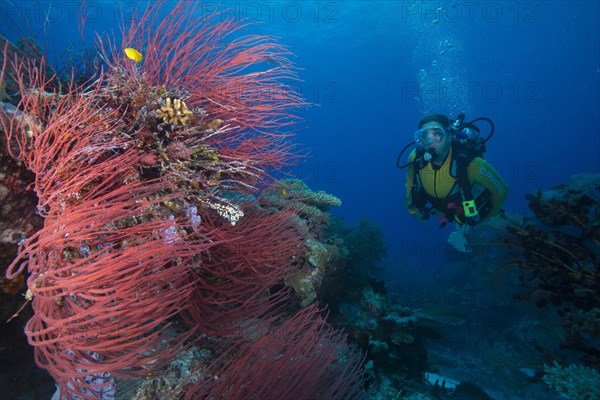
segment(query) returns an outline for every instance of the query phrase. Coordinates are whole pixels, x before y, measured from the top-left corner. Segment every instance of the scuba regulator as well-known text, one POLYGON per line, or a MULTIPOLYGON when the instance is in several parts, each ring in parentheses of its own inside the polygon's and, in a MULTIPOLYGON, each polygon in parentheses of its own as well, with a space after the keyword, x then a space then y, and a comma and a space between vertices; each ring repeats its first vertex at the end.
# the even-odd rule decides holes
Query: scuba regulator
MULTIPOLYGON (((492 120, 486 117, 479 117, 469 122, 465 122, 465 113, 460 113, 455 120, 449 127, 446 127, 447 131, 453 135, 453 143, 458 143, 462 145, 469 151, 481 155, 486 152, 485 144, 490 140, 493 135, 495 130, 495 126, 492 120), (486 121, 490 126, 490 131, 488 135, 485 139, 480 136, 480 128, 474 124, 481 121, 486 121)), ((435 160, 439 155, 435 149, 431 148, 426 148, 414 140, 406 145, 401 151, 397 158, 396 164, 399 169, 403 169, 414 163, 421 168, 429 162, 435 160), (415 161, 404 164, 400 166, 402 156, 406 150, 414 144, 417 144, 415 161)))

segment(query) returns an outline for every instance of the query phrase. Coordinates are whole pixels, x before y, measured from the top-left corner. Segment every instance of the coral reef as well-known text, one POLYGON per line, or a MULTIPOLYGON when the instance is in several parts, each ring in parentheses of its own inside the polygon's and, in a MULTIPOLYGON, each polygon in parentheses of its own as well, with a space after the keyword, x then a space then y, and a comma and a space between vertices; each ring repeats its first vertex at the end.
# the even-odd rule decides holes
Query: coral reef
MULTIPOLYGON (((35 213, 37 198, 33 192, 27 190, 28 186, 34 182, 34 175, 21 163, 11 157, 7 141, 5 135, 0 135, 0 243, 18 243, 26 237, 31 235, 42 226, 42 220, 35 213)), ((25 117, 13 104, 0 102, 0 109, 5 110, 0 115, 2 119, 0 126, 8 121, 6 119, 16 115, 25 117)), ((28 133, 30 132, 33 121, 28 119, 26 124, 28 133)))
POLYGON ((361 344, 368 350, 369 358, 375 361, 375 366, 381 371, 385 371, 411 379, 421 377, 427 367, 427 353, 423 345, 423 338, 439 336, 438 330, 442 327, 440 318, 429 315, 426 311, 410 309, 390 300, 384 294, 375 292, 369 287, 364 287, 359 303, 345 302, 340 304, 338 322, 343 321, 354 341, 361 344))
POLYGON ((383 284, 375 281, 375 276, 382 270, 377 266, 387 254, 387 248, 385 242, 382 228, 374 223, 366 219, 361 220, 356 227, 347 226, 340 218, 332 218, 325 231, 324 236, 335 242, 339 242, 343 256, 340 262, 342 266, 337 273, 331 274, 326 284, 327 288, 321 291, 321 300, 335 308, 346 296, 355 301, 359 301, 363 288, 367 286, 372 287, 377 286, 383 288, 383 284))
MULTIPOLYGON (((291 110, 306 103, 283 82, 296 77, 286 50, 266 37, 236 35, 243 24, 215 15, 194 19, 194 4, 158 2, 148 8, 123 33, 121 43, 146 51, 142 63, 133 64, 109 38, 98 43, 105 65, 83 86, 74 80, 64 83, 46 72, 46 61, 16 57, 4 46, 2 78, 17 86, 18 98, 0 108, 0 124, 8 154, 32 172, 31 187, 37 196, 37 213, 44 218, 40 231, 26 232, 17 257, 7 268, 6 278, 10 282, 27 273, 27 305, 30 301, 33 314, 24 328, 28 341, 35 349, 35 363, 49 372, 59 387, 58 398, 91 398, 114 393, 114 382, 168 372, 172 360, 193 347, 205 345, 220 352, 187 397, 196 398, 203 393, 248 399, 248 394, 249 364, 264 361, 261 378, 277 379, 273 384, 264 386, 259 398, 286 398, 291 389, 323 394, 328 398, 359 398, 362 393, 361 355, 345 344, 345 337, 324 322, 316 305, 291 317, 286 311, 289 290, 279 290, 305 252, 308 235, 294 223, 295 210, 293 206, 269 207, 259 192, 270 183, 270 168, 281 169, 292 157, 289 131, 296 119, 291 110), (238 88, 275 88, 283 94, 263 98, 234 96, 238 88), (272 363, 282 375, 268 375, 272 363), (255 71, 267 62, 270 66, 259 73, 255 71)), ((316 245, 306 258, 315 262, 323 257, 316 245)))
POLYGON ((556 308, 563 321, 563 326, 568 336, 563 345, 586 353, 593 365, 600 366, 600 356, 594 344, 600 330, 600 320, 597 313, 600 308, 600 225, 600 175, 575 175, 570 183, 527 195, 530 207, 534 213, 536 219, 528 218, 507 220, 505 228, 509 235, 504 238, 504 243, 512 251, 509 263, 518 266, 520 273, 519 278, 525 289, 516 298, 532 300, 538 307, 552 306, 556 308))
POLYGON ((572 365, 564 367, 555 362, 550 366, 545 364, 544 369, 545 375, 543 380, 551 387, 559 392, 561 397, 572 400, 591 400, 600 398, 600 373, 594 369, 579 365, 572 365))
POLYGON ((353 348, 346 346, 346 336, 331 328, 320 315, 316 304, 301 310, 282 323, 267 327, 268 333, 244 344, 233 354, 225 354, 204 371, 200 381, 185 388, 186 399, 244 399, 267 400, 290 399, 363 399, 362 387, 362 360, 353 348))
POLYGON ((326 225, 329 219, 329 215, 328 211, 330 207, 337 207, 341 206, 341 200, 333 195, 322 191, 314 191, 309 188, 307 184, 298 179, 292 178, 288 178, 276 182, 270 190, 268 199, 274 205, 278 205, 291 203, 296 210, 299 216, 308 222, 309 226, 313 229, 321 229, 320 225, 326 225))
POLYGON ((168 398, 173 398, 173 394, 180 389, 182 382, 197 382, 202 372, 206 367, 212 358, 210 352, 193 347, 192 348, 179 354, 160 374, 148 377, 135 385, 130 392, 126 392, 127 385, 117 383, 117 388, 121 388, 117 392, 117 398, 137 400, 168 398))
POLYGON ((323 191, 313 191, 301 180, 289 178, 277 181, 266 190, 262 199, 265 207, 273 207, 277 209, 291 208, 295 212, 294 225, 307 236, 305 243, 306 250, 296 261, 297 268, 285 278, 285 283, 293 288, 299 298, 300 305, 304 307, 316 300, 318 292, 324 278, 340 267, 339 262, 343 254, 343 250, 340 241, 328 240, 323 234, 330 216, 328 212, 329 207, 341 205, 341 200, 334 196, 323 191))
POLYGON ((300 297, 300 304, 304 307, 316 300, 318 291, 326 275, 333 273, 338 266, 341 255, 338 245, 327 244, 310 237, 305 243, 307 250, 301 257, 299 268, 286 277, 285 281, 288 286, 291 286, 300 297))
MULTIPOLYGON (((40 46, 32 38, 26 37, 20 37, 13 43, 6 38, 1 32, 0 35, 0 60, 13 60, 16 58, 26 60, 42 70, 48 77, 56 73, 52 67, 43 61, 45 57, 44 53, 40 46)), ((17 72, 12 64, 6 63, 3 68, 5 73, 0 80, 0 101, 14 100, 12 98, 18 92, 19 87, 16 81, 9 77, 17 72)), ((55 81, 45 89, 50 91, 59 88, 55 81)), ((4 23, 9 22, 10 17, 4 14, 5 19, 4 23)))

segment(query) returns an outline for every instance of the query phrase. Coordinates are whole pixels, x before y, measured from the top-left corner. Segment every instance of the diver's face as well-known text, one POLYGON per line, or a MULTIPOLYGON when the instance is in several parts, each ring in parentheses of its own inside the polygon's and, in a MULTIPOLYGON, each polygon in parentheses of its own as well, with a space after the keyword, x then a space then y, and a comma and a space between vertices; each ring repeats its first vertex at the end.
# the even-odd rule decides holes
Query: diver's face
POLYGON ((442 125, 437 122, 429 122, 424 125, 422 129, 424 135, 428 143, 430 148, 434 148, 439 154, 443 155, 449 150, 450 144, 450 134, 444 129, 442 125))

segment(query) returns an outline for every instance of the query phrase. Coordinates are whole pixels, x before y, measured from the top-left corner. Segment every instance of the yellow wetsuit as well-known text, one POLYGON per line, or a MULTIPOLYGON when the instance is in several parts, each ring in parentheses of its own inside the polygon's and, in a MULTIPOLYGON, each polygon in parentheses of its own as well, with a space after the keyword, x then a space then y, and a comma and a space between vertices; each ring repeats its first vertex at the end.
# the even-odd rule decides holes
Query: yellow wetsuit
MULTIPOLYGON (((433 211, 439 214, 454 214, 450 217, 463 225, 466 221, 462 208, 461 192, 458 183, 457 162, 452 158, 452 147, 442 165, 438 167, 429 162, 418 171, 418 178, 421 188, 421 193, 425 192, 425 197, 433 206, 433 211)), ((473 200, 477 198, 485 198, 492 203, 480 208, 486 212, 480 217, 485 218, 498 215, 508 195, 509 188, 497 172, 486 161, 479 157, 475 157, 468 165, 467 174, 473 198, 464 200, 473 200), (487 197, 482 196, 490 193, 487 197)), ((408 156, 411 163, 408 167, 406 186, 406 196, 405 205, 409 212, 422 221, 424 216, 413 198, 413 186, 415 182, 415 167, 412 163, 416 156, 416 149, 408 156)))

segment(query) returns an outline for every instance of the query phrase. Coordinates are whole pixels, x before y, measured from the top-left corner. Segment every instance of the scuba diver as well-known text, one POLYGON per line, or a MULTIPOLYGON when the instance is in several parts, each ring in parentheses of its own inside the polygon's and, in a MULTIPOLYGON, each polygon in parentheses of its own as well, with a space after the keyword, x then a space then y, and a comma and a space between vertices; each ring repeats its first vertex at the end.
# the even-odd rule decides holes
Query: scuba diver
POLYGON ((469 122, 464 122, 465 114, 460 114, 454 122, 447 115, 435 114, 424 118, 419 122, 414 141, 404 147, 397 160, 397 167, 402 168, 407 167, 406 195, 405 206, 412 215, 424 223, 433 214, 439 215, 441 229, 451 222, 455 222, 460 226, 473 226, 500 213, 509 191, 508 187, 498 173, 482 158, 486 143, 494 134, 494 123, 488 118, 482 117, 469 122), (480 121, 486 121, 491 127, 489 135, 484 140, 480 135, 480 129, 475 123, 480 121), (400 166, 401 157, 405 150, 416 142, 417 148, 410 153, 407 164, 400 166))

